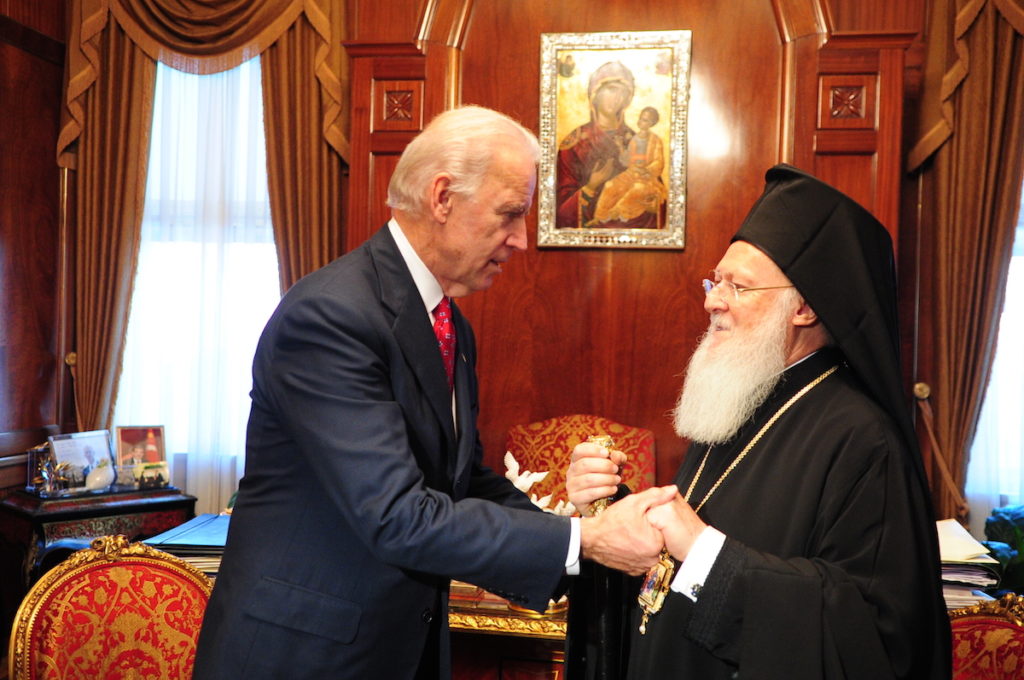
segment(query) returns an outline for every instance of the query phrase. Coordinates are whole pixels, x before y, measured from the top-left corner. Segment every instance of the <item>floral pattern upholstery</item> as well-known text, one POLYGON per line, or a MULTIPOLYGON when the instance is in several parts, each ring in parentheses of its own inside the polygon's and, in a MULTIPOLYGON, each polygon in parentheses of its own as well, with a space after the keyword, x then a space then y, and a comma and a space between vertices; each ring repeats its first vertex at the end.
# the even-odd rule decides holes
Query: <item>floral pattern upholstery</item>
POLYGON ((574 447, 592 435, 607 435, 613 438, 615 448, 627 454, 627 462, 622 473, 623 482, 635 492, 653 486, 655 479, 655 452, 654 435, 650 430, 626 425, 596 415, 572 414, 512 427, 507 434, 506 448, 513 456, 523 471, 550 472, 544 479, 535 483, 530 489, 530 494, 542 498, 552 493, 552 505, 561 500, 568 500, 565 488, 565 471, 574 447))
POLYGON ((969 607, 950 611, 953 655, 953 680, 1001 680, 1018 679, 1024 677, 1024 596, 1009 594, 998 600, 985 602, 969 607))
POLYGON ((94 539, 92 547, 75 553, 41 578, 26 595, 16 616, 10 647, 10 675, 13 680, 62 679, 171 679, 191 677, 197 637, 212 586, 208 577, 178 558, 140 543, 130 543, 123 535, 94 539))

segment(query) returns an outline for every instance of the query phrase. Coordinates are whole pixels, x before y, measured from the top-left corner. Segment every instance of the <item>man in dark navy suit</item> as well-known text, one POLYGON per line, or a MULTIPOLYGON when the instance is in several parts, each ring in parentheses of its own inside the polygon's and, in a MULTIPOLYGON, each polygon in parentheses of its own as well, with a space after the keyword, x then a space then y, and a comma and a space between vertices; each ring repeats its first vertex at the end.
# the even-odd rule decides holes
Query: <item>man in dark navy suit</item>
POLYGON ((488 288, 511 255, 527 247, 525 220, 534 194, 539 148, 535 136, 507 117, 481 107, 465 107, 441 114, 410 144, 397 165, 387 193, 393 219, 362 246, 297 283, 285 296, 263 332, 255 357, 246 462, 222 564, 199 641, 195 678, 314 678, 383 680, 450 676, 446 593, 450 577, 470 582, 541 611, 582 556, 636 574, 653 565, 664 542, 642 516, 651 505, 671 500, 673 489, 636 494, 599 517, 575 520, 539 512, 511 483, 484 467, 477 429, 476 351, 472 329, 450 299, 488 288))

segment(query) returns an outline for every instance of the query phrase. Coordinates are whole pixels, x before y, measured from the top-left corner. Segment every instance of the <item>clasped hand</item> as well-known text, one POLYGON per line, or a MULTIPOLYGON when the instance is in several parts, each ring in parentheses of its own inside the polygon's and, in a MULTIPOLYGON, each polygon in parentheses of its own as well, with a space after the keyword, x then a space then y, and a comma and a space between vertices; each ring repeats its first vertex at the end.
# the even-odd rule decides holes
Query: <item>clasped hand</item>
POLYGON ((584 515, 581 525, 581 549, 583 557, 633 575, 642 574, 657 562, 662 548, 667 548, 670 554, 678 560, 684 560, 693 543, 706 526, 682 497, 675 485, 651 488, 628 496, 610 506, 596 517, 589 516, 589 507, 594 501, 614 495, 621 478, 619 471, 627 457, 621 452, 586 442, 575 447, 567 473, 566 486, 570 500, 584 515))

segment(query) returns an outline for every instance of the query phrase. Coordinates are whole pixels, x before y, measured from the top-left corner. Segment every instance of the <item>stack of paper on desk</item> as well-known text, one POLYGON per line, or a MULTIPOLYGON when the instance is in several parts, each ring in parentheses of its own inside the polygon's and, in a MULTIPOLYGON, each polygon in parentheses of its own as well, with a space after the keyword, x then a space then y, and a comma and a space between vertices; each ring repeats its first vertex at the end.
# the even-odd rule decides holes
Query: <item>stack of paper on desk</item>
POLYGON ((953 519, 937 521, 937 527, 942 567, 943 592, 948 608, 956 608, 976 604, 979 600, 993 599, 979 589, 993 587, 999 582, 1000 566, 998 561, 990 555, 986 547, 971 536, 963 526, 953 519))
POLYGON ((144 541, 151 546, 182 558, 211 577, 216 576, 225 545, 230 515, 202 514, 179 526, 144 541))

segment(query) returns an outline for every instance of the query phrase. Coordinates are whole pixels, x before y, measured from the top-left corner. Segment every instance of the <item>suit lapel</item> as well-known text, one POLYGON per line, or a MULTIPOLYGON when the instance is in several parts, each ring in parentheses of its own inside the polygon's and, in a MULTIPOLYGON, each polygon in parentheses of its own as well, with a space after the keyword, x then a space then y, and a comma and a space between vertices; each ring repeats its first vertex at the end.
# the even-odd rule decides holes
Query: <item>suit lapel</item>
POLYGON ((435 415, 442 425, 448 441, 449 453, 454 450, 455 442, 454 425, 451 409, 451 399, 437 341, 415 284, 386 226, 373 237, 371 247, 381 284, 381 300, 385 307, 394 315, 393 332, 405 358, 412 370, 435 415))
POLYGON ((475 350, 473 339, 468 323, 457 306, 453 304, 453 316, 457 337, 457 351, 455 367, 455 388, 456 410, 458 418, 458 439, 456 460, 450 461, 450 471, 455 479, 471 461, 474 454, 477 438, 474 402, 477 397, 477 386, 473 367, 468 358, 475 350))

